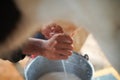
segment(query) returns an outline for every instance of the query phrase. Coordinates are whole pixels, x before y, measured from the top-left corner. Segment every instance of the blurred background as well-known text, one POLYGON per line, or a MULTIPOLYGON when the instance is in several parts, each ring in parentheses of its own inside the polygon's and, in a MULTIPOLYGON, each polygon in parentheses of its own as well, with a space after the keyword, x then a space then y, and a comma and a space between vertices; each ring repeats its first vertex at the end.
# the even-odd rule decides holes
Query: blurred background
MULTIPOLYGON (((74 43, 73 42, 74 50, 74 51, 78 52, 80 54, 85 55, 83 54, 88 54, 89 58, 89 59, 93 65, 95 70, 94 77, 93 75, 94 80, 120 80, 120 77, 116 70, 113 68, 109 62, 104 54, 104 53, 101 49, 97 43, 97 42, 92 34, 87 31, 81 26, 79 26, 79 27, 75 25, 70 22, 64 21, 56 21, 54 22, 62 26, 65 32, 70 35, 73 39, 74 43)), ((6 61, 0 60, 0 80, 23 80, 23 78, 19 72, 17 70, 14 65, 15 64, 13 64, 8 61, 6 61)), ((19 62, 23 68, 27 65, 30 60, 30 58, 29 57, 25 57, 24 59, 19 62)))
MULTIPOLYGON (((32 1, 32 5, 30 3, 30 6, 35 5, 36 6, 38 7, 37 10, 33 11, 30 8, 25 11, 27 12, 34 13, 36 14, 31 17, 36 17, 39 19, 40 17, 40 23, 46 24, 44 23, 48 22, 52 20, 56 20, 54 22, 62 26, 65 32, 70 35, 73 39, 74 43, 73 42, 74 50, 80 54, 85 55, 83 54, 88 54, 90 62, 93 64, 95 72, 94 73, 93 80, 120 80, 120 76, 116 70, 115 70, 106 57, 104 53, 101 48, 97 42, 95 38, 91 33, 86 30, 88 27, 88 31, 91 28, 93 28, 93 31, 99 31, 100 28, 100 31, 103 31, 99 34, 102 34, 102 32, 107 34, 106 28, 107 29, 108 29, 112 23, 109 26, 109 21, 110 23, 114 16, 116 21, 116 19, 120 19, 116 14, 119 14, 119 4, 120 3, 116 2, 120 0, 106 0, 102 1, 102 0, 35 0, 38 1, 38 2, 34 2, 34 0, 28 0, 28 4, 27 5, 25 4, 24 6, 29 6, 29 2, 32 1), (86 26, 87 26, 86 29, 82 28, 86 26), (97 29, 98 30, 96 30, 96 26, 98 26, 97 29), (71 23, 74 22, 75 24, 71 23), (40 5, 39 2, 39 1, 40 1, 40 5), (34 12, 37 11, 36 13, 34 12), (68 22, 71 21, 73 22, 68 22), (80 6, 81 4, 81 8, 80 6)), ((9 62, 10 61, 4 61, 0 59, 0 80, 24 80, 22 76, 17 70, 14 64, 9 62)), ((24 69, 31 59, 30 58, 26 56, 24 59, 19 62, 23 69, 24 69)))

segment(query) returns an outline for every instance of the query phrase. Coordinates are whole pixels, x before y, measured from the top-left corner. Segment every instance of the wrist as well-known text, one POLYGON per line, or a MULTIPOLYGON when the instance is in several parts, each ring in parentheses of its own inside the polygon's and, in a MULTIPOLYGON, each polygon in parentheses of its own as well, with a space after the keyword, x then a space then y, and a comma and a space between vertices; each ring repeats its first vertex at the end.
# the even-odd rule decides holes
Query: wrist
POLYGON ((42 55, 44 50, 44 42, 45 40, 38 39, 34 38, 29 38, 29 40, 24 46, 23 50, 23 54, 30 56, 35 55, 35 56, 42 55))

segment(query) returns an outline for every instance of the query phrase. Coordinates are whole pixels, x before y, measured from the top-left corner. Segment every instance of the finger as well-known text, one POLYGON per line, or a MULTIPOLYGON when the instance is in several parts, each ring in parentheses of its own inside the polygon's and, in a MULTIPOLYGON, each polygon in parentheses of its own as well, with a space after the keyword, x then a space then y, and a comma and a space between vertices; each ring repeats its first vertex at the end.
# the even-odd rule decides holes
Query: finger
POLYGON ((72 38, 70 36, 63 33, 58 35, 57 36, 57 40, 58 42, 62 42, 72 44, 73 42, 72 38))
POLYGON ((51 31, 57 33, 63 33, 63 30, 61 26, 54 23, 52 24, 51 25, 51 31))
POLYGON ((55 60, 67 59, 68 59, 68 56, 60 55, 56 55, 54 59, 55 60))
POLYGON ((57 54, 52 55, 54 54, 50 55, 41 55, 43 56, 47 58, 47 59, 54 60, 59 60, 64 59, 68 59, 68 56, 56 53, 57 54))
POLYGON ((59 55, 69 56, 72 55, 72 51, 68 50, 57 50, 56 54, 57 53, 59 55))
POLYGON ((55 41, 51 44, 50 48, 51 46, 53 48, 57 43, 57 41, 55 41))
POLYGON ((58 43, 57 41, 53 39, 49 39, 49 41, 47 41, 51 44, 49 44, 51 48, 55 47, 58 43))
POLYGON ((73 50, 73 46, 71 44, 61 43, 57 43, 55 46, 56 49, 62 49, 69 50, 73 50))
POLYGON ((63 30, 58 28, 56 29, 57 28, 52 28, 50 34, 49 32, 50 36, 51 37, 56 34, 61 33, 63 33, 63 30))

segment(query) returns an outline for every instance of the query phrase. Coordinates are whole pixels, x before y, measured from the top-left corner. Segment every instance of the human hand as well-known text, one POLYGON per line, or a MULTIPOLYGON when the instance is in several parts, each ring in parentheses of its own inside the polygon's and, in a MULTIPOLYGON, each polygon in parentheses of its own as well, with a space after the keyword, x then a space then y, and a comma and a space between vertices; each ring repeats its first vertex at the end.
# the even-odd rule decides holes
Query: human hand
POLYGON ((69 35, 67 35, 63 33, 59 33, 59 34, 52 35, 54 36, 47 40, 36 39, 34 38, 30 38, 28 44, 27 43, 24 49, 23 48, 23 53, 29 55, 33 55, 31 56, 35 57, 39 55, 43 56, 49 59, 54 60, 67 59, 72 53, 72 48, 73 50, 72 44, 73 42, 69 35))
POLYGON ((41 29, 41 33, 45 36, 45 38, 49 39, 55 34, 59 33, 63 33, 63 30, 61 26, 56 24, 57 23, 52 23, 50 24, 49 24, 45 26, 41 29))
POLYGON ((43 46, 44 48, 44 52, 43 50, 42 56, 43 56, 49 59, 54 60, 67 59, 72 53, 72 48, 73 50, 72 44, 73 42, 69 35, 67 35, 63 33, 59 33, 59 34, 52 35, 54 36, 52 37, 48 40, 45 41, 43 46))

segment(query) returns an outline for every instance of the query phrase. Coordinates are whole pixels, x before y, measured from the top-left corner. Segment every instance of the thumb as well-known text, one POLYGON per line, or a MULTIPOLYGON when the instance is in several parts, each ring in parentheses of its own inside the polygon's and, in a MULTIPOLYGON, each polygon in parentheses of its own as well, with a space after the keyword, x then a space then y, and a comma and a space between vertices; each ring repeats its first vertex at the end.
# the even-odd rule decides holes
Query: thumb
POLYGON ((49 41, 49 46, 52 48, 54 48, 57 43, 57 40, 51 38, 49 41))
POLYGON ((51 44, 52 49, 53 48, 53 46, 54 48, 57 43, 57 41, 55 39, 51 44))

